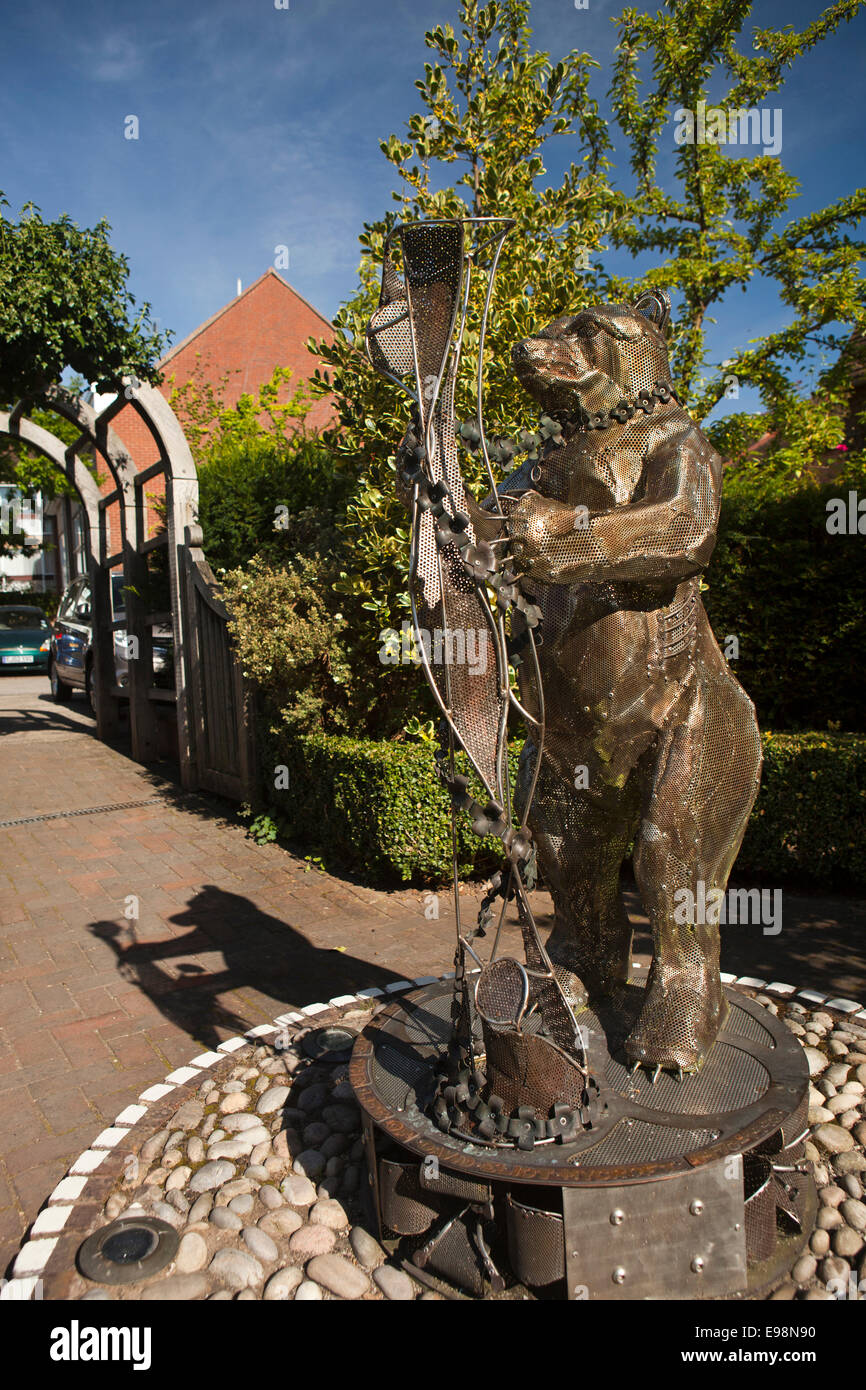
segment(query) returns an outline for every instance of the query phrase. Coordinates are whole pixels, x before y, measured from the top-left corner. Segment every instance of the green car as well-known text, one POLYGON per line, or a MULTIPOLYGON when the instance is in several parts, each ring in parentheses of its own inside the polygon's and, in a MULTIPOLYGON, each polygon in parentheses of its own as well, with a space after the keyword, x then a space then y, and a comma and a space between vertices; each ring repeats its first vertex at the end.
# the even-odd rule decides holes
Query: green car
POLYGON ((26 670, 47 673, 48 668, 51 631, 49 623, 42 610, 37 607, 10 605, 0 605, 0 671, 22 673, 26 670))

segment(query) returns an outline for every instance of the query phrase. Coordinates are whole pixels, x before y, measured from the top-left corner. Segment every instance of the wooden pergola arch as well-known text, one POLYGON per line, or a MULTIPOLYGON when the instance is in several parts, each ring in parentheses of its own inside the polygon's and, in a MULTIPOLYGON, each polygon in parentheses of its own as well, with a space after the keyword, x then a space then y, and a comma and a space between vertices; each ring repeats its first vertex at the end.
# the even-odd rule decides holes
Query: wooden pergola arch
POLYGON ((199 785, 189 676, 195 642, 185 617, 186 552, 192 545, 201 559, 201 534, 197 523, 198 481, 190 449, 177 418, 165 398, 153 386, 125 378, 116 384, 116 397, 100 412, 58 387, 51 387, 39 397, 19 402, 10 413, 0 413, 0 435, 19 440, 44 454, 72 483, 83 506, 89 575, 92 589, 93 669, 98 735, 104 739, 118 731, 120 698, 128 696, 133 758, 147 764, 158 755, 158 703, 175 703, 182 784, 189 788, 199 785), (129 404, 145 424, 155 448, 156 463, 139 470, 111 425, 113 418, 129 404), (171 611, 148 612, 145 603, 148 552, 163 546, 167 549, 171 611), (155 625, 170 625, 174 634, 174 690, 157 689, 153 682, 152 635, 155 625), (129 687, 121 692, 115 684, 113 627, 123 626, 138 645, 138 658, 129 662, 129 687), (152 538, 145 534, 148 512, 145 488, 159 476, 164 477, 166 531, 152 538), (78 427, 79 436, 70 446, 25 416, 25 409, 35 407, 53 411, 78 427), (126 593, 126 618, 115 624, 112 613, 111 576, 121 565, 126 593), (91 451, 99 467, 106 466, 115 486, 104 496, 80 455, 91 451), (114 506, 119 522, 119 549, 111 550, 109 511, 114 506))

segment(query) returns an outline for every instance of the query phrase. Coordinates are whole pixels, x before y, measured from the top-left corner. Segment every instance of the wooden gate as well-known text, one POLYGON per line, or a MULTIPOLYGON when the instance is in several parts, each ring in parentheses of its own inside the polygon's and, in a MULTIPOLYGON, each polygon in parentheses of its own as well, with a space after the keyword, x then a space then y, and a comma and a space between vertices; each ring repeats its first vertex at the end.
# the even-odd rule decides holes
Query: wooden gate
POLYGON ((221 590, 201 550, 201 529, 196 525, 188 527, 183 553, 187 662, 197 781, 202 787, 234 800, 250 801, 255 773, 252 699, 230 641, 227 610, 220 596, 221 590))

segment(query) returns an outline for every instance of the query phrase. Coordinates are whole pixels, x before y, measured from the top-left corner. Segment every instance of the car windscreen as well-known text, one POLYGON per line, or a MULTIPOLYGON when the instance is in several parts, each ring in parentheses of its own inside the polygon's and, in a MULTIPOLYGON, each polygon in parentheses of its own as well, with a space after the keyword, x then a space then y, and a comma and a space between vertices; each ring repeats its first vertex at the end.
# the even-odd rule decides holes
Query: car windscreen
POLYGON ((67 589, 60 603, 57 614, 57 619, 64 619, 68 616, 80 592, 82 580, 78 579, 73 582, 67 589))
POLYGON ((47 628, 49 625, 43 613, 39 610, 23 608, 5 607, 0 607, 0 630, 19 630, 47 628))

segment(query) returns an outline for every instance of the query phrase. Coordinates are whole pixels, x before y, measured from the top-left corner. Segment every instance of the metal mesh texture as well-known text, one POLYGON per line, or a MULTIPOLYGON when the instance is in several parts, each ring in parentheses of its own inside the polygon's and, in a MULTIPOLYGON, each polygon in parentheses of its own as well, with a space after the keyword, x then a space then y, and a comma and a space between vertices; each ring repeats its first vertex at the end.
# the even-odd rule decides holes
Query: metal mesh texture
POLYGON ((383 1042, 376 1050, 373 1065, 373 1080, 377 1093, 385 1103, 399 1109, 404 1107, 408 1099, 428 1082, 431 1069, 430 1057, 409 1049, 383 1042))
MULTIPOLYGON (((709 627, 699 592, 700 575, 713 549, 720 497, 721 461, 685 412, 672 400, 606 429, 575 431, 560 447, 549 442, 537 467, 508 483, 509 530, 526 589, 542 609, 544 641, 539 654, 548 717, 541 773, 530 819, 543 877, 554 898, 555 925, 547 948, 573 998, 607 995, 628 977, 631 933, 619 890, 619 870, 629 843, 635 839, 635 875, 653 931, 654 957, 643 1010, 625 1046, 630 1059, 692 1072, 707 1056, 726 1015, 719 975, 718 897, 707 907, 699 895, 724 890, 757 792, 762 753, 753 706, 729 670, 709 627)), ((514 350, 517 375, 545 410, 605 411, 670 378, 664 339, 658 329, 626 306, 603 306, 556 322, 514 350)), ((533 709, 531 678, 521 670, 523 701, 533 709)), ((520 782, 526 783, 536 751, 526 748, 520 782)))
MULTIPOLYGON (((589 1037, 589 1053, 604 1080, 600 1100, 605 1104, 613 1097, 613 1110, 606 1119, 604 1108, 596 1116, 601 1129, 587 1132, 575 1144, 537 1144, 531 1156, 510 1147, 489 1150, 466 1134, 442 1134, 430 1116, 429 1105, 435 1093, 436 1065, 449 1038, 451 995, 445 983, 406 997, 399 1014, 377 1029, 370 1060, 370 1077, 377 1099, 398 1114, 400 1124, 416 1134, 423 1154, 441 1145, 494 1164, 484 1177, 501 1177, 515 1165, 529 1164, 545 1169, 552 1164, 575 1162, 584 1167, 665 1161, 718 1143, 722 1153, 735 1152, 740 1126, 751 1123, 761 1105, 775 1109, 774 1086, 790 1084, 790 1067, 803 1060, 796 1040, 783 1034, 776 1049, 767 1048, 759 1059, 736 1041, 745 1031, 746 1008, 733 1001, 723 1037, 699 1073, 680 1082, 663 1072, 654 1086, 646 1073, 630 1081, 621 1062, 609 1063, 610 1051, 621 1057, 621 1042, 640 1006, 641 988, 634 987, 623 1018, 616 1010, 614 1031, 609 1031, 607 1010, 582 1009, 577 1022, 589 1037)), ((550 1046, 532 1049, 542 1041, 535 1032, 540 1021, 536 1014, 525 1017, 522 1037, 529 1045, 519 1056, 512 1053, 515 1033, 488 1027, 483 1040, 479 1026, 476 1036, 477 1066, 486 1075, 485 1101, 494 1093, 502 1098, 507 1113, 528 1104, 537 1116, 542 1102, 573 1104, 579 1097, 580 1076, 569 1069, 559 1074, 560 1057, 550 1046)), ((754 1151, 787 1168, 801 1158, 808 1097, 804 1064, 801 1103, 754 1151)), ((421 1185, 433 1192, 478 1200, 474 1188, 454 1190, 426 1180, 421 1185)))
POLYGON ((793 1115, 783 1122, 782 1130, 784 1162, 792 1163, 799 1162, 805 1155, 805 1143, 808 1136, 808 1096, 807 1094, 793 1115))
POLYGON ((808 1094, 793 1113, 785 1119, 779 1130, 757 1147, 756 1152, 771 1157, 781 1165, 792 1165, 801 1161, 805 1152, 805 1142, 809 1132, 808 1117, 808 1094))
POLYGON ((413 369, 413 359, 410 326, 408 320, 408 303, 404 297, 377 309, 371 318, 368 331, 368 338, 372 360, 380 369, 384 368, 397 376, 406 376, 413 369))
POLYGON ((767 1070, 756 1057, 719 1040, 707 1062, 696 1075, 681 1084, 675 1075, 662 1073, 655 1084, 646 1073, 630 1081, 626 1067, 613 1061, 608 1064, 607 1077, 613 1087, 628 1094, 643 1107, 687 1115, 713 1115, 731 1112, 746 1106, 767 1090, 769 1079, 767 1070))
POLYGON ((576 1108, 580 1103, 584 1087, 583 1076, 566 1056, 544 1039, 528 1033, 520 1034, 511 1030, 497 1030, 484 1022, 482 1026, 486 1052, 487 1092, 500 1096, 505 1103, 506 1110, 514 1111, 523 1106, 531 1107, 539 1118, 546 1116, 555 1103, 561 1102, 576 1108))
POLYGON ((683 1129, 653 1124, 641 1120, 634 1119, 620 1121, 599 1144, 581 1151, 580 1166, 635 1164, 653 1161, 658 1162, 683 1155, 706 1146, 714 1136, 715 1131, 683 1129))
MULTIPOLYGON (((457 716, 463 744, 493 791, 496 786, 495 747, 502 712, 495 658, 488 622, 472 582, 453 543, 439 550, 434 519, 429 510, 419 517, 417 536, 417 570, 412 580, 420 626, 433 634, 442 633, 443 669, 433 666, 433 676, 445 704, 457 716), (468 651, 471 642, 475 661, 453 659, 468 651), (449 648, 449 633, 457 643, 449 648)), ((463 282, 463 228, 459 223, 451 226, 415 224, 404 227, 401 234, 411 329, 416 351, 422 427, 429 442, 428 469, 433 481, 447 484, 456 512, 466 511, 466 499, 457 451, 454 403, 456 356, 452 339, 455 315, 463 282), (435 386, 445 368, 439 400, 434 400, 435 386)), ((467 531, 475 539, 471 524, 467 531)))
MULTIPOLYGON (((697 1116, 729 1113, 752 1102, 770 1084, 767 1071, 757 1057, 727 1041, 738 1036, 770 1049, 775 1045, 770 1032, 747 1011, 733 1003, 723 1038, 698 1073, 680 1082, 675 1075, 663 1072, 654 1084, 646 1072, 630 1077, 625 1064, 608 1055, 603 1073, 611 1088, 650 1109, 697 1116)), ((425 1001, 425 1006, 407 1017, 406 1028, 411 1044, 399 1045, 386 1034, 378 1041, 373 1060, 373 1079, 377 1094, 388 1104, 402 1107, 418 1090, 424 1095, 430 1088, 432 1060, 436 1052, 447 1043, 450 1031, 450 995, 445 992, 425 1001)), ((476 1029, 476 1040, 496 1075, 489 1075, 490 1089, 507 1101, 509 1108, 534 1103, 524 1084, 508 1083, 502 1075, 527 1076, 529 1063, 524 1053, 513 1057, 495 1028, 476 1029), (505 1096, 503 1087, 514 1095, 505 1096)), ((546 1048, 539 1064, 540 1090, 533 1100, 550 1093, 554 1101, 577 1100, 580 1075, 569 1068, 560 1076, 559 1053, 546 1048)), ((774 1153, 803 1134, 806 1114, 805 1100, 779 1134, 778 1142, 762 1151, 774 1153)), ((578 1013, 578 1023, 590 1039, 590 1058, 594 1055, 592 1036, 605 1036, 598 1016, 589 1008, 578 1013)), ((526 1017, 522 1025, 525 1038, 533 1036, 542 1023, 537 1013, 526 1017)), ((802 1152, 802 1142, 784 1161, 794 1161, 802 1152)))
POLYGON ((733 1006, 726 1030, 729 1035, 735 1035, 769 1049, 775 1048, 776 1043, 772 1034, 759 1019, 737 1006, 733 1006))
POLYGON ((492 1199, 492 1189, 490 1184, 463 1176, 446 1169, 439 1169, 438 1172, 428 1175, 421 1169, 420 1174, 421 1185, 424 1190, 465 1202, 478 1203, 489 1203, 492 1199))
POLYGON ((379 1189, 383 1220, 390 1229, 399 1235, 417 1235, 426 1232, 442 1210, 442 1203, 437 1194, 425 1192, 420 1185, 418 1165, 414 1163, 383 1158, 379 1162, 379 1189))
MULTIPOLYGON (((485 1273, 466 1226, 462 1220, 455 1220, 446 1226, 438 1237, 433 1237, 425 1249, 424 1267, 432 1270, 477 1296, 482 1296, 488 1289, 485 1273)), ((489 1223, 483 1227, 488 1240, 495 1237, 495 1231, 489 1223)), ((419 1263, 417 1251, 414 1262, 419 1263)))
POLYGON ((500 957, 485 968, 480 976, 476 989, 476 1003, 479 1011, 486 1020, 494 1024, 518 1023, 526 1006, 528 997, 528 980, 524 969, 519 963, 508 957, 500 957))
POLYGON ((543 1287, 565 1277, 564 1231, 562 1214, 520 1202, 509 1193, 505 1197, 509 1260, 519 1280, 531 1287, 543 1287))
POLYGON ((767 1259, 773 1252, 776 1242, 776 1207, 773 1180, 768 1162, 754 1154, 745 1154, 743 1158, 743 1169, 746 1240, 750 1259, 760 1261, 767 1259))

